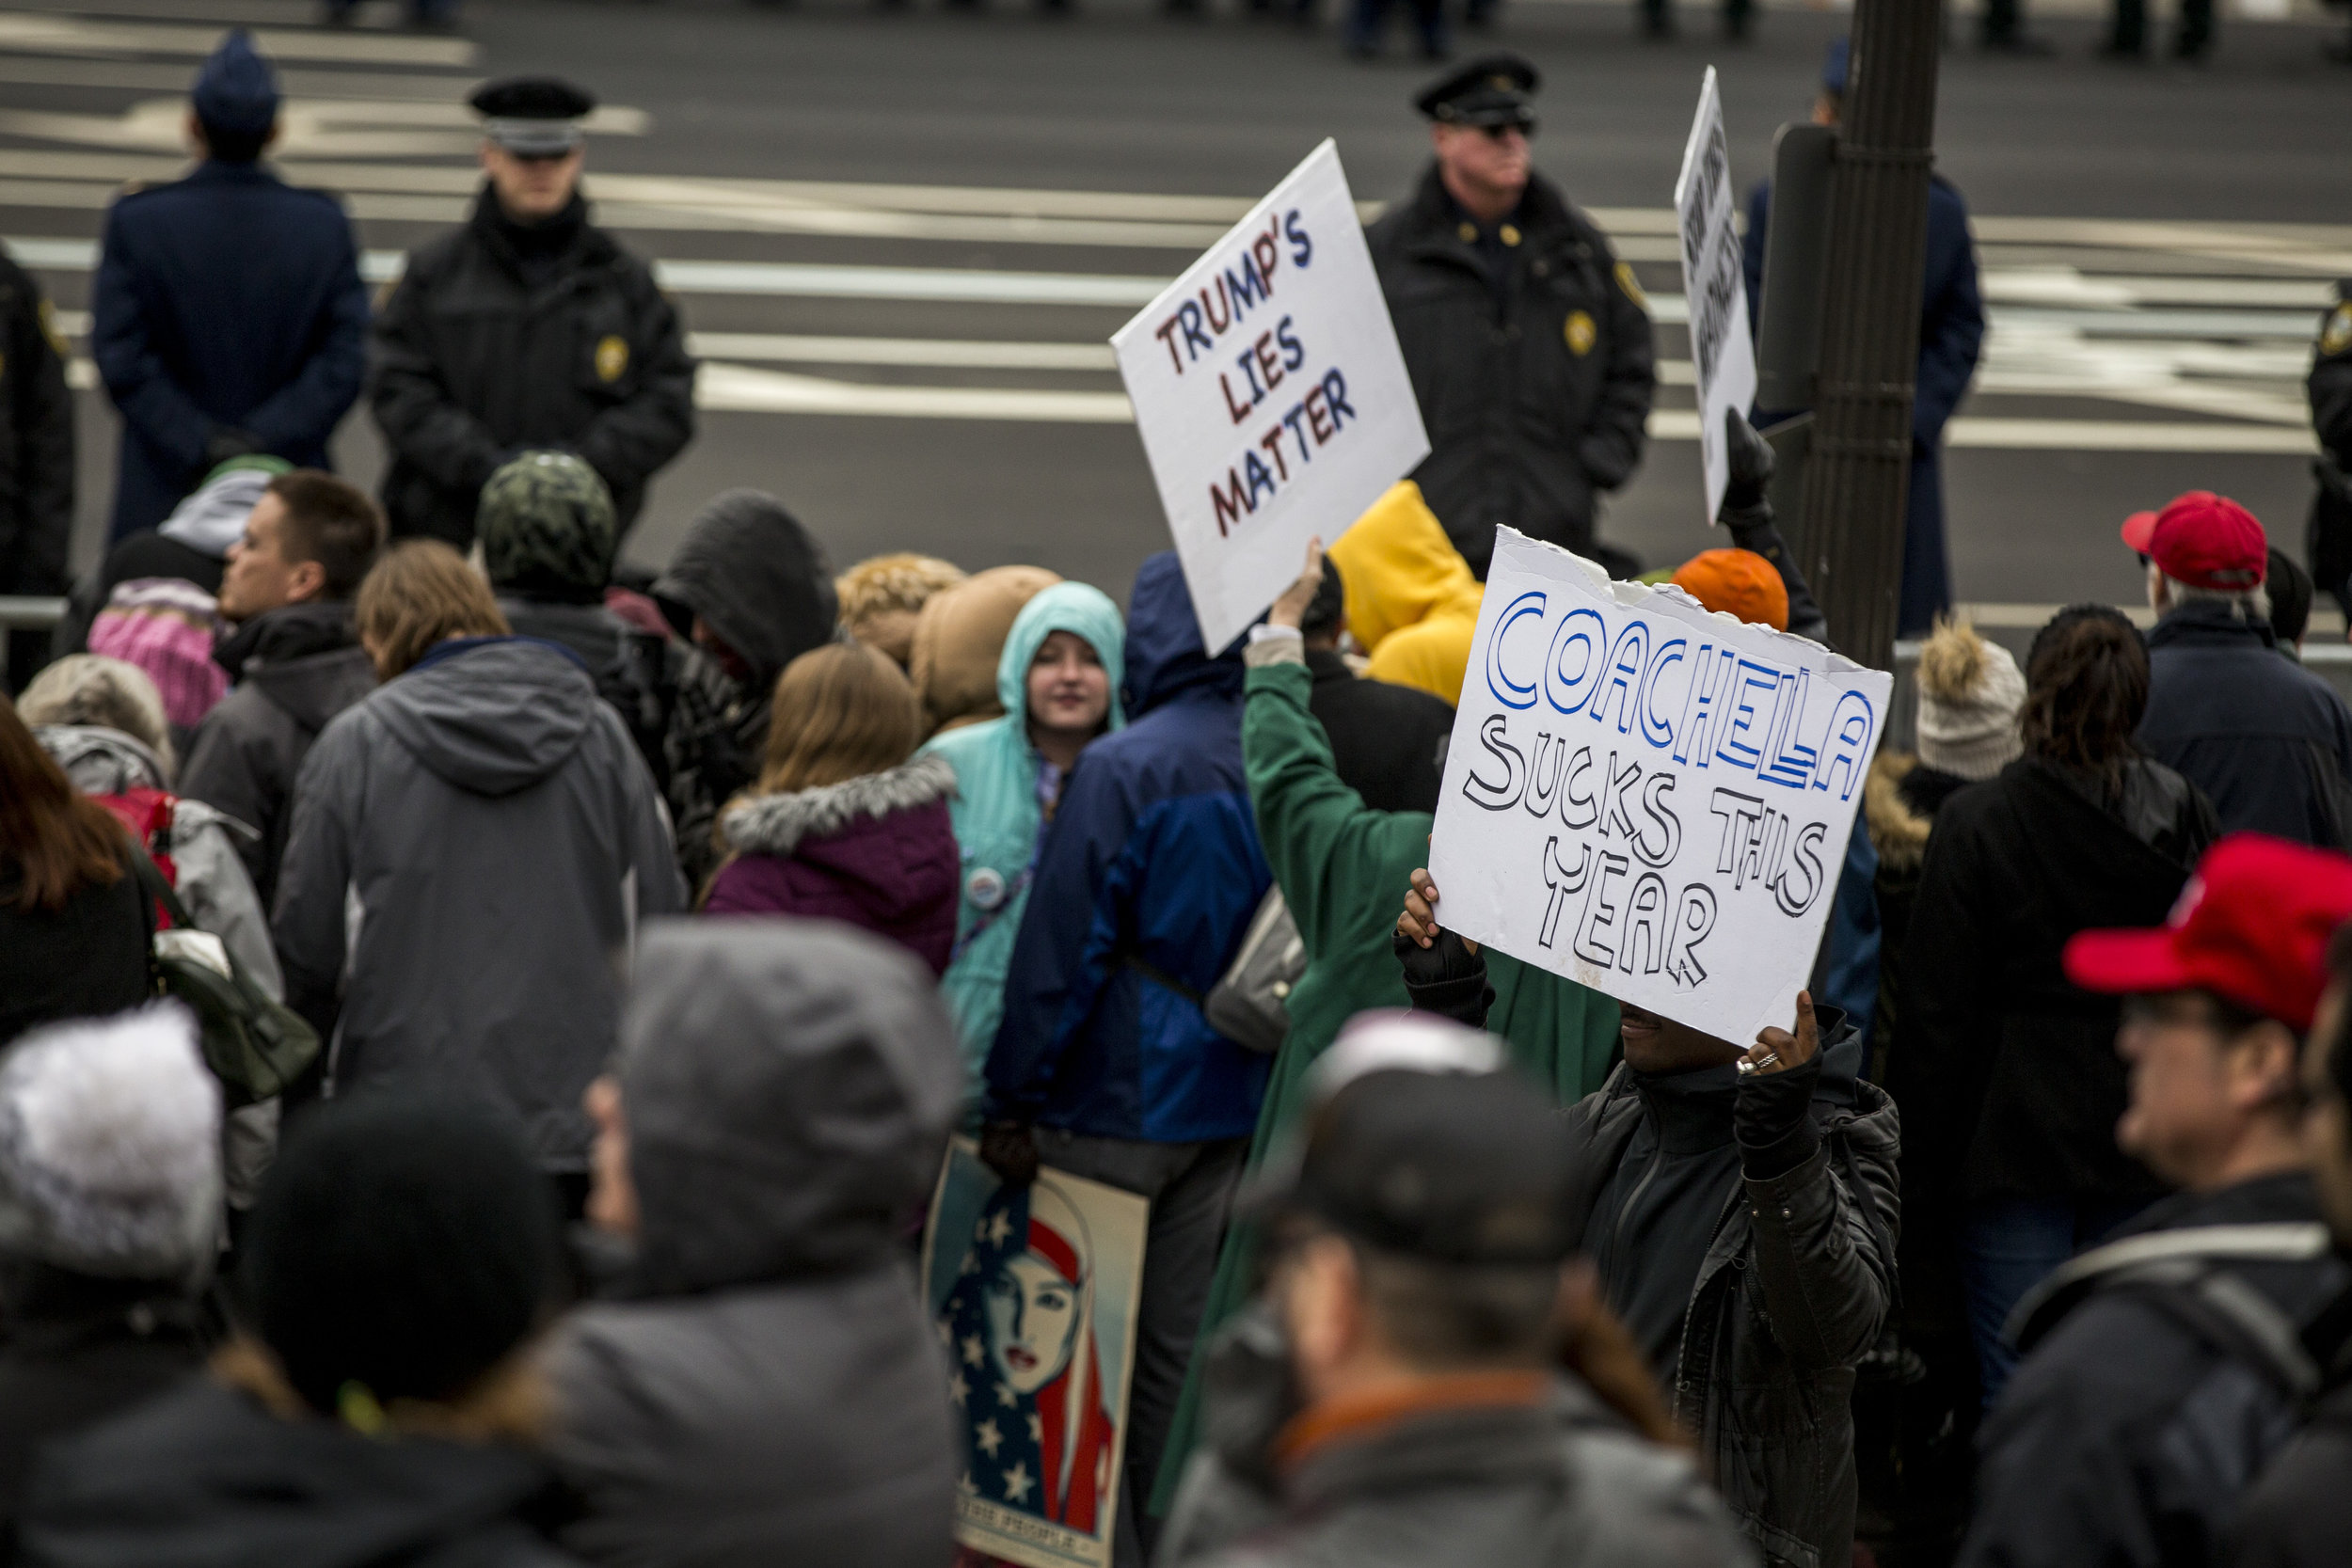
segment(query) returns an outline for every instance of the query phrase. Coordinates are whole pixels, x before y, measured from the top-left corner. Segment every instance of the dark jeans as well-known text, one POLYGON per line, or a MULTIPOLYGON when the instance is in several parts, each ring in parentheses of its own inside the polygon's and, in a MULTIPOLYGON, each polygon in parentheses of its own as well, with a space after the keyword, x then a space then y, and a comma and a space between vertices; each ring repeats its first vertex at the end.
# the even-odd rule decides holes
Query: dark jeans
MULTIPOLYGON (((1349 22, 1347 41, 1350 49, 1364 53, 1379 49, 1392 0, 1355 0, 1349 22)), ((1404 0, 1416 26, 1422 51, 1433 55, 1444 53, 1447 46, 1447 27, 1442 0, 1404 0)))
POLYGON ((1960 1248, 1971 1336, 1977 1351, 1983 1406, 1989 1412, 2018 1358, 2001 1333, 2010 1313, 2028 1291, 2079 1252, 2099 1242, 2145 1206, 2141 1200, 2044 1198, 2011 1198, 1974 1204, 1964 1222, 1960 1248))
MULTIPOLYGON (((2147 39, 2147 0, 2115 0, 2110 47, 2118 53, 2139 53, 2145 49, 2147 39)), ((2209 46, 2213 33, 2213 0, 2183 0, 2176 51, 2184 55, 2201 54, 2209 46)))
POLYGON ((1114 1568, 1142 1568, 1153 1552, 1159 1521, 1150 1516, 1148 1507, 1187 1369, 1249 1140, 1162 1144, 1092 1137, 1040 1126, 1035 1132, 1041 1162, 1057 1170, 1135 1193, 1152 1203, 1138 1311, 1136 1356, 1129 1386, 1122 1477, 1114 1538, 1114 1568))
MULTIPOLYGON (((1672 30, 1671 0, 1640 0, 1640 13, 1646 31, 1654 35, 1662 35, 1672 30)), ((1754 0, 1724 0, 1722 14, 1724 29, 1735 37, 1744 36, 1752 14, 1754 0)))

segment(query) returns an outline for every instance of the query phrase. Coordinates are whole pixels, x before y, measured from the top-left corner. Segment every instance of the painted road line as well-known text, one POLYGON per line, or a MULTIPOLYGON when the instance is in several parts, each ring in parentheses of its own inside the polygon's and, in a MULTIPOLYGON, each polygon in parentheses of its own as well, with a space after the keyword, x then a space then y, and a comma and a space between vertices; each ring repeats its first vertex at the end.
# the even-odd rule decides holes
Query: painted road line
POLYGON ((883 386, 851 383, 715 362, 700 367, 695 396, 696 408, 709 411, 1004 420, 1057 423, 1133 423, 1132 410, 1124 392, 1065 391, 883 386))
MULTIPOLYGON (((218 48, 226 26, 118 22, 21 12, 0 12, 0 50, 71 55, 165 55, 201 59, 218 48)), ((253 30, 256 46, 272 60, 465 67, 474 64, 477 46, 465 39, 354 30, 297 30, 264 27, 253 30)))
POLYGON ((689 350, 700 358, 761 360, 771 362, 946 368, 1109 372, 1117 367, 1108 342, 1006 341, 813 336, 737 332, 691 332, 688 336, 689 350))

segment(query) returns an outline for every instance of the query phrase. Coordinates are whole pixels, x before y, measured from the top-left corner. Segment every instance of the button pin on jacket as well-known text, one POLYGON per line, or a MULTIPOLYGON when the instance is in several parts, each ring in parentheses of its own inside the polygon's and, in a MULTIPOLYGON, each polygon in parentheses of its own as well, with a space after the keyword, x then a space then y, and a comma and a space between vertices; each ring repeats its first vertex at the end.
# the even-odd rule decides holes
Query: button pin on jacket
POLYGON ((984 911, 993 911, 1004 903, 1007 893, 1006 879, 995 869, 984 866, 975 869, 965 883, 965 896, 975 907, 984 911))

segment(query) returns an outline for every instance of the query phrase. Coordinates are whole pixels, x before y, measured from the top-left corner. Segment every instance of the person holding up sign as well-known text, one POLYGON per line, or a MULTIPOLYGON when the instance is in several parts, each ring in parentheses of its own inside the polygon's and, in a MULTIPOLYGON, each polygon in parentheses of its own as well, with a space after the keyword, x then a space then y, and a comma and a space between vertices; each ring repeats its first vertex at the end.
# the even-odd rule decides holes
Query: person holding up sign
POLYGON ((1621 486, 1640 463, 1655 384, 1653 331, 1640 287, 1597 224, 1530 166, 1536 68, 1507 52, 1483 56, 1440 78, 1415 100, 1431 123, 1435 158, 1413 198, 1384 215, 1366 235, 1430 441, 1430 454, 1412 474, 1475 575, 1484 579, 1498 523, 1592 556, 1598 496, 1621 486))
MULTIPOLYGON (((1765 1027, 1750 1047, 1620 1003, 1623 1061, 1605 1085, 1567 1114, 1577 1148, 1578 1244, 1594 1259, 1608 1303, 1646 1352, 1678 1422, 1698 1437, 1709 1471, 1769 1564, 1846 1565, 1853 1538, 1857 1488, 1850 1400, 1855 1365, 1876 1341, 1893 1299, 1899 1224, 1899 1114, 1887 1094, 1860 1078, 1864 1042, 1844 1014, 1799 991, 1791 1028, 1765 1027)), ((1413 1006, 1483 1027, 1490 999, 1485 952, 1436 922, 1438 893, 1425 869, 1414 871, 1395 938, 1413 1006)))

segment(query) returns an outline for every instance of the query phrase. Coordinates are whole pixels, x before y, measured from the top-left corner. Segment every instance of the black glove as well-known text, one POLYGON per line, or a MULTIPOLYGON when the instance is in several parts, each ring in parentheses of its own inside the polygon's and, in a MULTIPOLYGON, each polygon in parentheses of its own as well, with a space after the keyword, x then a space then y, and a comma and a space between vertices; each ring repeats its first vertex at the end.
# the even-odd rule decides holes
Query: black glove
POLYGON ((1483 954, 1471 952, 1458 933, 1441 928, 1432 945, 1426 949, 1401 932, 1392 932, 1392 948, 1402 967, 1409 1003, 1414 1009, 1443 1016, 1474 1028, 1483 1028, 1494 997, 1483 954))
POLYGON ((223 425, 214 427, 205 443, 203 467, 205 474, 234 458, 261 452, 263 449, 260 438, 242 429, 223 425))
POLYGON ((1780 574, 1788 601, 1788 631, 1827 645, 1827 623, 1778 528, 1767 490, 1776 464, 1772 447, 1736 408, 1725 411, 1729 477, 1717 520, 1730 532, 1735 546, 1766 558, 1780 574))
POLYGON ((1734 1118, 1743 1174, 1752 1180, 1770 1180, 1785 1175, 1810 1159, 1820 1144, 1820 1135, 1811 1119, 1810 1104, 1820 1075, 1821 1057, 1818 1053, 1802 1065, 1775 1072, 1748 1074, 1741 1079, 1735 1101, 1734 1118))
POLYGON ((1039 1168, 1039 1155, 1032 1125, 1022 1121, 1001 1120, 986 1123, 979 1137, 978 1157, 1008 1187, 1026 1187, 1035 1180, 1039 1168))

